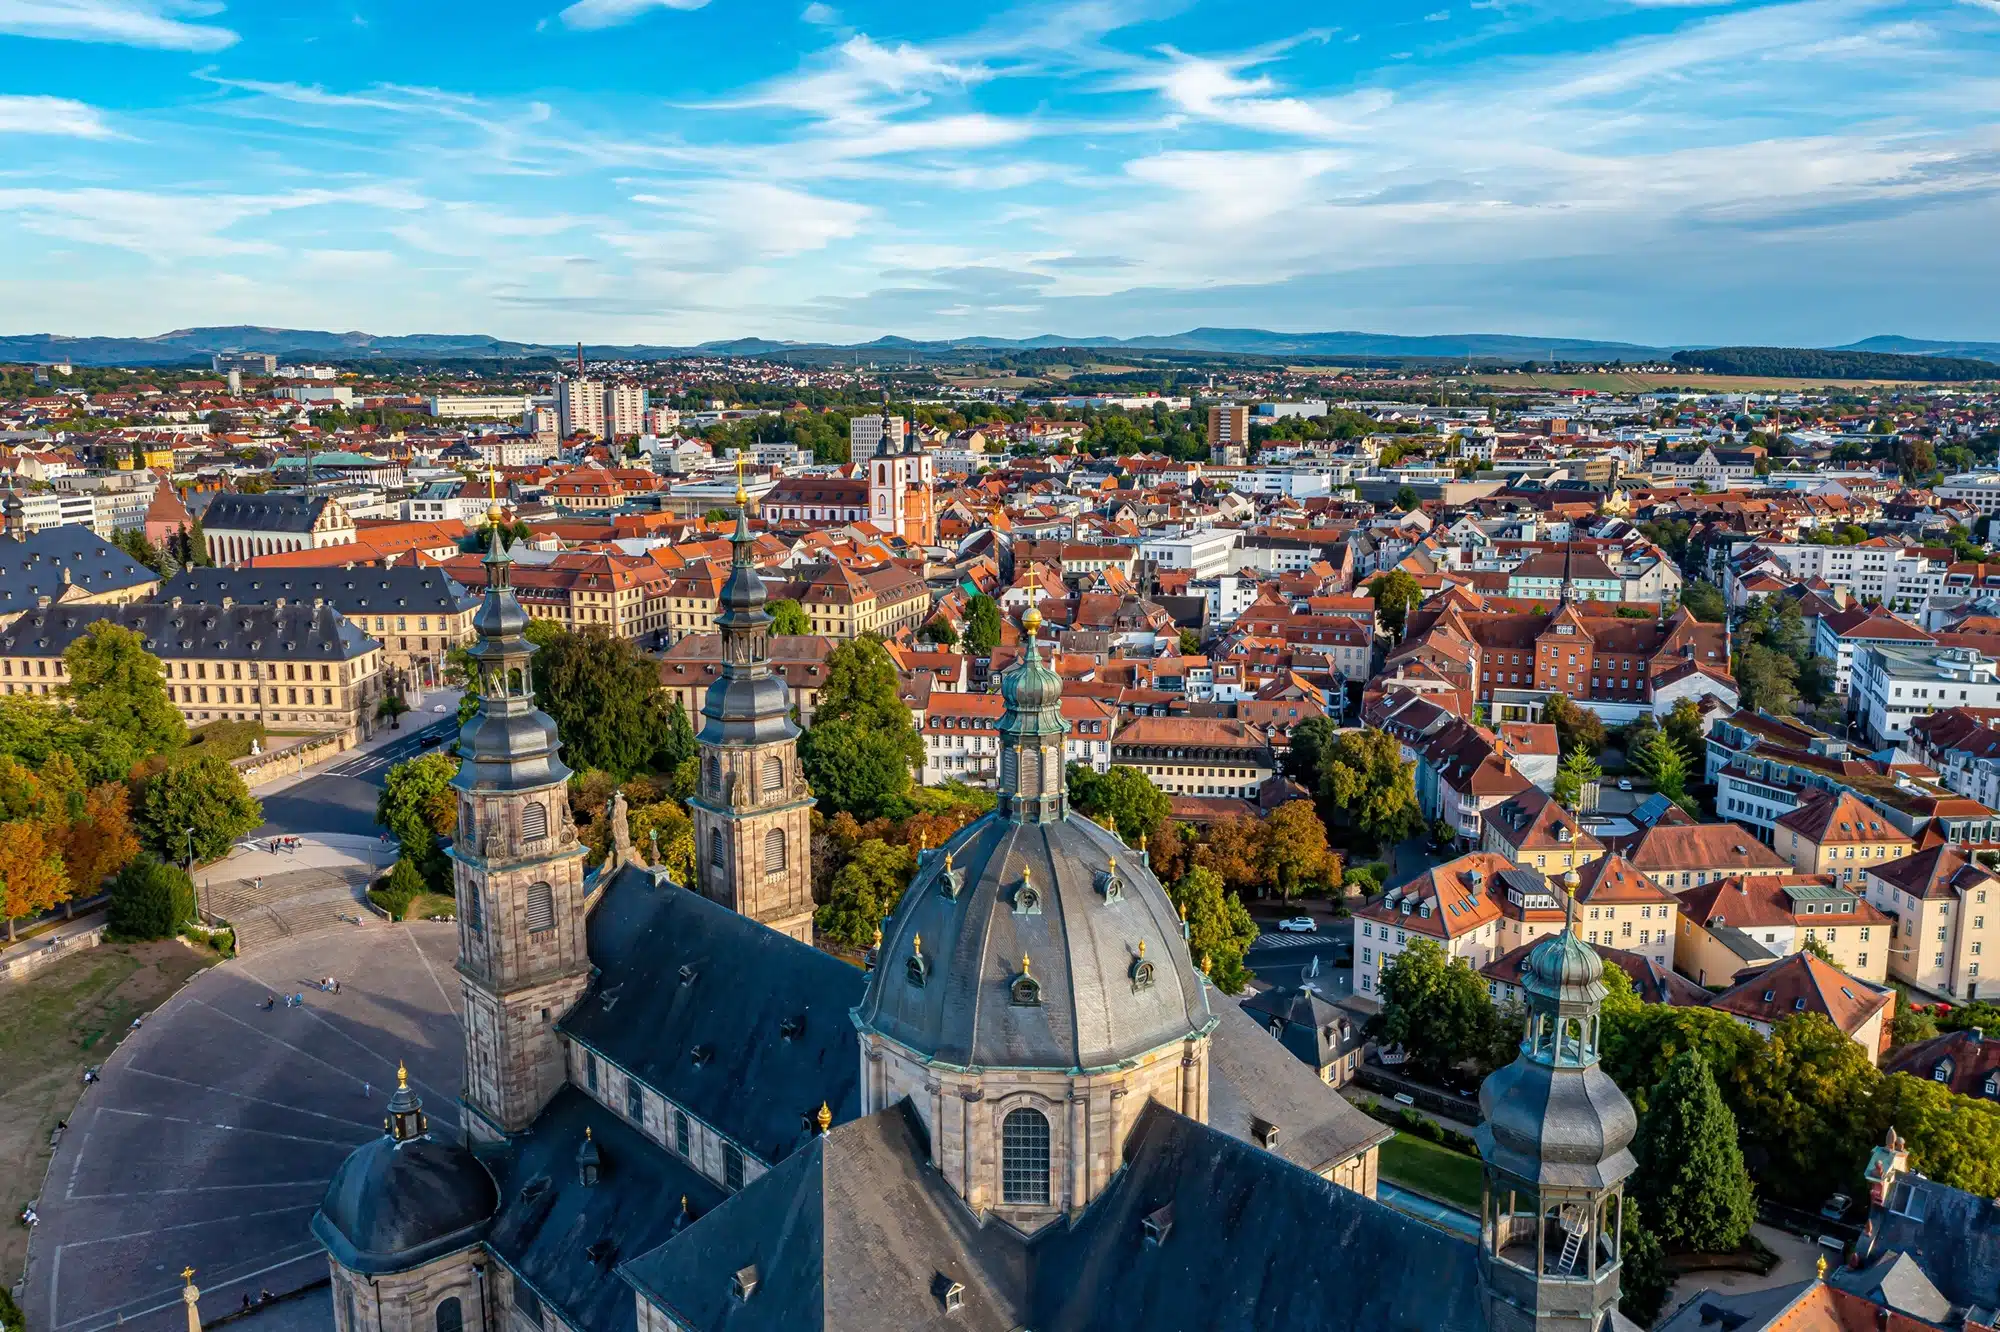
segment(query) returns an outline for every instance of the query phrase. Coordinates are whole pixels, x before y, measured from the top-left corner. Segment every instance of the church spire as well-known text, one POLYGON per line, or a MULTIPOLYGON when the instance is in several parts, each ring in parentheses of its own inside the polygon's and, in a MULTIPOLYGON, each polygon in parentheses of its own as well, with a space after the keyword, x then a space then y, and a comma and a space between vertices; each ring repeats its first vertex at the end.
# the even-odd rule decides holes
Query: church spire
POLYGON ((998 809, 1002 817, 1018 823, 1052 823, 1062 820, 1067 809, 1064 776, 1065 738, 1070 726, 1061 716, 1062 683, 1058 673, 1041 661, 1037 635, 1043 622, 1038 603, 1039 593, 1031 563, 1027 583, 1028 608, 1022 619, 1023 654, 1020 661, 1001 678, 1004 713, 999 725, 1000 755, 998 809))

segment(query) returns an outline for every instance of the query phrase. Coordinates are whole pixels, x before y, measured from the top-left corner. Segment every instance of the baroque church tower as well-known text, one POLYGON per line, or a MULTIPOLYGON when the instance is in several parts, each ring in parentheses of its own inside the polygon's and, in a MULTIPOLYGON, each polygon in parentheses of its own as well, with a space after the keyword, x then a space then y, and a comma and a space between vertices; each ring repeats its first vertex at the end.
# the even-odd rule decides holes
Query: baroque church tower
POLYGON ((723 673, 710 687, 702 708, 703 724, 697 737, 701 762, 700 783, 690 802, 696 841, 696 887, 706 897, 802 942, 811 943, 813 907, 810 862, 810 811, 815 803, 800 768, 789 688, 769 665, 770 616, 765 609, 766 591, 752 561, 752 539, 747 520, 747 496, 739 473, 737 522, 731 571, 720 595, 723 673))
POLYGON ((1621 1325, 1617 1312, 1624 1245, 1624 1182, 1637 1166, 1629 1147, 1638 1127, 1634 1107, 1599 1064, 1603 962, 1574 932, 1575 871, 1566 876, 1571 916, 1562 932, 1543 941, 1530 954, 1521 980, 1527 1007, 1526 1029, 1516 1061, 1487 1078, 1480 1091, 1482 1122, 1474 1134, 1485 1167, 1480 1252, 1488 1327, 1494 1332, 1589 1332, 1621 1325))
POLYGON ((484 558, 488 585, 474 620, 478 709, 460 733, 458 832, 451 849, 460 937, 459 969, 465 998, 465 1127, 472 1140, 491 1140, 527 1127, 565 1080, 564 1056, 554 1024, 586 990, 591 968, 586 946, 585 849, 577 837, 565 786, 570 770, 559 760, 556 725, 533 705, 531 657, 537 649, 524 636, 529 620, 510 585, 511 559, 498 539, 484 558))

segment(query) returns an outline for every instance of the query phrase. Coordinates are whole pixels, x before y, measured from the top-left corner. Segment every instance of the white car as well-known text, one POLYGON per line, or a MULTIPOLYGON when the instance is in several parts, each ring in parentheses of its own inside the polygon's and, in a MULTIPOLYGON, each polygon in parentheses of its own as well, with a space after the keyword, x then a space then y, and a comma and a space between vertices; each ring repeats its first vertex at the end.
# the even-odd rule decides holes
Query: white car
POLYGON ((1282 932, 1317 932, 1316 922, 1309 916, 1302 915, 1296 917, 1288 918, 1278 922, 1278 929, 1282 932))
POLYGON ((1634 789, 1633 784, 1630 778, 1620 778, 1618 782, 1618 789, 1622 792, 1630 792, 1634 789))
POLYGON ((444 704, 438 704, 431 707, 431 711, 436 714, 442 714, 448 711, 444 704))

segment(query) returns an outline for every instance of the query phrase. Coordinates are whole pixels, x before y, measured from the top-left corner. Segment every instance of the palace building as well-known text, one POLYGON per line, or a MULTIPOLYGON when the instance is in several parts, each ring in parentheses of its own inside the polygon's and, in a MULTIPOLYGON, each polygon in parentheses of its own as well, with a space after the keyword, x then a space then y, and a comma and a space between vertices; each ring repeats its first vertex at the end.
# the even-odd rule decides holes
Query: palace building
POLYGON ((1537 944, 1520 975, 1529 1022, 1519 1057, 1482 1091, 1485 1203, 1478 1241, 1419 1222, 1374 1200, 1376 1151, 1390 1133, 1352 1108, 1240 1006, 1214 989, 1187 925, 1140 853, 1067 806, 1061 680, 1039 654, 1031 609, 1022 657, 1003 675, 996 809, 922 858, 865 972, 809 946, 808 791, 799 777, 786 683, 768 667, 768 623, 741 521, 721 622, 725 664, 703 707, 697 884, 676 884, 632 842, 614 797, 610 853, 590 872, 568 806, 555 726, 532 706, 533 653, 503 547, 490 551, 474 656, 480 709, 464 728, 454 860, 466 1019, 462 1141, 434 1131, 414 1091, 398 1087, 381 1135, 343 1162, 311 1224, 328 1251, 337 1332, 735 1332, 786 1329, 1286 1332, 1338 1328, 1601 1332, 1631 1328, 1617 1310, 1634 1110, 1598 1065, 1601 962, 1570 929, 1537 944))

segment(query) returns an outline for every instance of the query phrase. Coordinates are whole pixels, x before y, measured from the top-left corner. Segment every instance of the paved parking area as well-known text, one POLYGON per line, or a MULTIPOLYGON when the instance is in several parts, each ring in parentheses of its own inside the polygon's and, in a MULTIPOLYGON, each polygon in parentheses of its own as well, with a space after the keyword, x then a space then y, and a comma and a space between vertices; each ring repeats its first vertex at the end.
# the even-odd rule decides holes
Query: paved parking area
MULTIPOLYGON (((192 1265, 210 1319, 267 1289, 281 1294, 325 1275, 325 1259, 306 1228, 333 1172, 348 1152, 377 1133, 398 1060, 406 1060, 436 1132, 455 1133, 462 1060, 455 926, 416 923, 300 939, 214 968, 193 980, 119 1047, 73 1113, 45 1186, 25 1280, 24 1309, 37 1332, 95 1332, 124 1323, 142 1332, 172 1332, 184 1326, 177 1273, 192 1265), (304 1008, 260 1010, 265 996, 304 992, 304 1008), (312 980, 329 973, 341 979, 341 994, 322 994, 312 980)), ((323 1298, 287 1305, 272 1321, 330 1328, 330 1307, 323 1298)))

